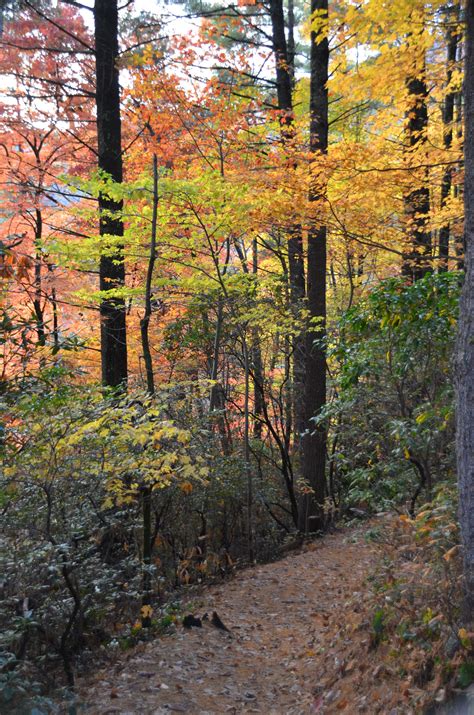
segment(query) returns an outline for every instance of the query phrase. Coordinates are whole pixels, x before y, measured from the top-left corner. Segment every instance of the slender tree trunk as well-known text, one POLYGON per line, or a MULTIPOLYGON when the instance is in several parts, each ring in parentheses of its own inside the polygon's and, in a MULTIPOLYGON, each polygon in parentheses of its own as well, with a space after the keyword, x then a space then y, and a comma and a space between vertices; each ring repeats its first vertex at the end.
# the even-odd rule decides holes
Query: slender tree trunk
MULTIPOLYGON (((459 5, 450 5, 445 12, 448 25, 446 33, 447 49, 446 82, 448 89, 445 99, 443 110, 443 120, 444 130, 443 143, 446 150, 450 149, 452 144, 453 132, 454 109, 456 96, 456 92, 448 90, 456 64, 458 40, 459 37, 457 27, 453 27, 453 23, 459 19, 459 5)), ((440 271, 448 271, 450 225, 447 221, 439 230, 439 243, 440 271)), ((449 165, 444 172, 441 187, 441 209, 445 207, 451 192, 452 180, 452 169, 449 165)))
MULTIPOLYGON (((210 413, 217 411, 221 413, 217 418, 217 428, 221 436, 222 446, 225 455, 230 455, 232 451, 232 442, 227 420, 226 415, 226 395, 222 380, 218 382, 220 353, 221 349, 221 337, 224 318, 224 305, 225 291, 224 294, 219 294, 218 298, 217 315, 211 372, 211 379, 213 382, 210 393, 210 413)), ((217 266, 220 281, 222 287, 222 280, 226 273, 229 264, 230 256, 230 243, 228 240, 225 261, 221 274, 220 270, 217 266)))
MULTIPOLYGON (((430 200, 427 170, 421 169, 414 172, 412 179, 417 186, 404 196, 407 235, 410 246, 403 259, 402 274, 411 280, 417 280, 432 270, 431 261, 431 233, 429 229, 430 200), (421 179, 418 175, 419 170, 423 173, 421 179)), ((415 55, 411 75, 407 78, 408 104, 406 119, 406 151, 409 162, 416 151, 423 148, 427 141, 428 119, 427 101, 428 93, 425 76, 425 59, 424 50, 419 50, 416 46, 417 37, 413 37, 413 51, 415 55)))
MULTIPOLYGON (((59 338, 59 330, 58 309, 57 300, 56 289, 53 285, 51 292, 50 301, 51 301, 53 317, 53 342, 56 353, 60 347, 59 338)), ((48 265, 48 270, 52 271, 51 267, 48 265)))
MULTIPOLYGON (((94 12, 95 28, 96 84, 96 102, 98 145, 98 168, 109 175, 114 182, 121 183, 123 178, 122 161, 119 73, 117 64, 118 52, 118 15, 117 0, 95 0, 94 12)), ((125 302, 123 297, 112 296, 103 298, 100 306, 102 381, 106 386, 119 386, 127 382, 127 355, 125 302)), ((107 236, 111 236, 114 243, 114 251, 101 256, 99 269, 100 279, 100 290, 105 293, 123 288, 125 284, 125 270, 122 239, 123 235, 122 210, 122 201, 112 200, 105 191, 99 195, 100 233, 107 246, 107 236)))
MULTIPOLYGON (((312 226, 308 233, 307 277, 307 295, 310 320, 306 338, 305 411, 306 415, 306 430, 302 439, 303 455, 303 476, 305 484, 311 491, 303 495, 299 518, 299 529, 305 532, 316 532, 324 527, 324 502, 326 494, 326 428, 323 424, 315 426, 310 417, 319 415, 326 402, 326 358, 324 342, 325 338, 326 308, 326 226, 322 223, 318 226, 312 226)), ((313 30, 311 34, 310 121, 310 150, 317 156, 326 155, 328 146, 328 94, 327 90, 329 51, 327 32, 318 37, 313 30)), ((309 200, 315 204, 324 202, 326 190, 311 177, 309 200)), ((328 14, 328 0, 311 0, 311 15, 328 14)))
MULTIPOLYGON (((150 485, 146 484, 142 486, 142 512, 143 534, 143 545, 142 549, 143 563, 142 596, 142 606, 145 607, 149 606, 151 602, 151 575, 150 571, 152 558, 152 536, 151 527, 152 513, 151 506, 152 490, 150 485)), ((151 618, 146 607, 142 612, 142 626, 148 628, 151 624, 151 618)))
POLYGON ((465 110, 465 133, 464 142, 465 164, 465 189, 464 194, 465 216, 465 281, 462 294, 459 321, 456 362, 457 434, 456 439, 461 533, 464 552, 465 598, 467 622, 472 622, 474 611, 474 0, 466 0, 466 58, 464 88, 465 110))
MULTIPOLYGON (((39 345, 44 346, 46 342, 46 335, 44 317, 44 311, 42 305, 42 255, 41 251, 42 229, 43 222, 41 209, 35 208, 35 251, 34 274, 34 298, 33 302, 36 322, 36 327, 39 345)), ((35 200, 39 201, 38 195, 35 200)))
POLYGON ((150 249, 147 271, 145 286, 145 306, 144 315, 140 322, 142 346, 146 374, 147 390, 150 395, 155 394, 155 389, 152 359, 149 338, 149 325, 152 312, 152 283, 154 267, 156 259, 157 223, 158 201, 158 172, 157 157, 155 153, 153 156, 153 188, 152 211, 152 219, 150 249))
POLYGON ((210 412, 212 412, 218 408, 219 402, 219 391, 220 385, 217 383, 219 366, 219 358, 221 335, 222 330, 223 312, 222 298, 219 294, 218 300, 216 326, 214 338, 213 354, 211 372, 211 381, 213 382, 210 393, 210 412))
MULTIPOLYGON (((156 258, 157 224, 158 200, 158 171, 157 156, 153 153, 153 184, 152 217, 150 248, 145 286, 145 308, 144 315, 140 322, 142 346, 146 374, 147 392, 151 395, 155 395, 155 388, 152 359, 149 338, 149 325, 152 312, 152 284, 154 267, 156 258)), ((152 518, 151 502, 152 498, 152 486, 146 483, 142 488, 143 545, 142 550, 143 569, 142 590, 142 606, 149 606, 151 602, 151 588, 152 584, 150 571, 154 538, 152 534, 151 522, 152 518)), ((151 618, 146 609, 142 615, 142 626, 148 628, 151 624, 151 618)))
MULTIPOLYGON (((263 364, 258 329, 254 328, 252 331, 252 352, 253 374, 254 413, 253 432, 254 439, 262 439, 263 414, 263 407, 262 402, 264 398, 263 364)), ((252 273, 256 278, 258 271, 258 247, 257 240, 255 237, 253 241, 252 260, 252 273)))
MULTIPOLYGON (((460 145, 463 145, 463 132, 464 112, 463 91, 458 91, 456 95, 455 104, 455 119, 456 135, 460 145)), ((455 252, 457 260, 457 266, 459 270, 464 270, 464 256, 465 252, 464 241, 464 232, 462 232, 460 237, 458 234, 455 241, 455 252)), ((454 171, 455 180, 454 187, 454 197, 459 200, 464 198, 464 189, 463 184, 459 179, 459 174, 463 174, 464 168, 458 164, 454 171)), ((459 65, 462 64, 465 50, 462 35, 461 35, 458 42, 457 60, 459 65)), ((462 223, 462 219, 458 223, 462 223)))
POLYGON ((254 560, 254 534, 253 513, 254 509, 253 500, 253 477, 250 459, 250 433, 249 408, 250 386, 250 379, 249 351, 245 335, 242 334, 242 345, 244 361, 245 384, 244 403, 244 460, 247 479, 247 519, 248 541, 248 557, 251 564, 254 560))

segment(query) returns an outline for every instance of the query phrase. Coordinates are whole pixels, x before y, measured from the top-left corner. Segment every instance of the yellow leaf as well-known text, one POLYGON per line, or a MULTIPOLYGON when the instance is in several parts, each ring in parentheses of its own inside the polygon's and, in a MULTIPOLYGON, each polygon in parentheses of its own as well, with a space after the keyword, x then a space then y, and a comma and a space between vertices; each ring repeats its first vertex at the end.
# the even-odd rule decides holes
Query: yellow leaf
POLYGON ((458 636, 462 646, 466 648, 470 646, 470 635, 465 628, 460 628, 458 631, 458 636))

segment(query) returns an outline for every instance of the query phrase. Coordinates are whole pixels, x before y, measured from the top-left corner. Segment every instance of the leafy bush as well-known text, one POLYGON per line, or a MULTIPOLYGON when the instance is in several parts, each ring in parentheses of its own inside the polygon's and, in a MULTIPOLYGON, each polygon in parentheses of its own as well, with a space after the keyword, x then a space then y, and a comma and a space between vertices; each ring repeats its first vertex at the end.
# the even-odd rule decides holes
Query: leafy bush
POLYGON ((429 275, 409 286, 400 279, 386 280, 342 316, 329 349, 329 356, 336 375, 333 386, 334 396, 323 417, 331 420, 333 440, 332 468, 334 476, 333 493, 344 492, 346 500, 371 508, 380 508, 409 498, 411 511, 422 490, 429 496, 435 483, 451 478, 454 472, 453 425, 453 393, 451 375, 451 360, 456 322, 460 279, 459 274, 444 273, 437 275, 429 275))
MULTIPOLYGON (((171 589, 228 572, 247 551, 246 499, 247 485, 239 454, 223 455, 218 433, 202 414, 202 398, 209 388, 181 385, 164 386, 154 398, 140 392, 106 395, 95 387, 67 386, 56 368, 17 393, 4 395, 6 419, 0 487, 2 518, 0 534, 0 632, 0 675, 4 674, 7 696, 11 691, 12 674, 30 669, 30 678, 52 687, 58 677, 58 665, 62 664, 69 686, 74 682, 74 672, 101 645, 129 643, 130 639, 147 637, 148 627, 163 628, 164 620, 172 626, 174 619, 157 616, 171 589)), ((267 540, 278 538, 273 521, 263 507, 256 507, 256 548, 263 549, 267 540)), ((263 481, 259 487, 264 501, 274 488, 263 481)))

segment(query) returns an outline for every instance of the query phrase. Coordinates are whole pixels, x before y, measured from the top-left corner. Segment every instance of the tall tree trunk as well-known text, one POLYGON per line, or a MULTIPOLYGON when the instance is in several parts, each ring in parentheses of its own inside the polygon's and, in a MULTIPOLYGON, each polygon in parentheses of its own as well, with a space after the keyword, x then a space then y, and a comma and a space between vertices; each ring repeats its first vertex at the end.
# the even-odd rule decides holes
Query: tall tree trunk
POLYGON ((270 0, 270 12, 272 27, 272 36, 273 50, 275 58, 277 94, 278 108, 281 112, 281 121, 282 127, 288 127, 289 137, 293 137, 293 119, 292 86, 290 62, 285 31, 285 22, 283 4, 283 0, 270 0))
POLYGON ((153 188, 152 211, 151 239, 145 287, 145 308, 143 317, 140 322, 142 346, 146 374, 147 390, 150 395, 154 395, 155 389, 152 359, 149 338, 149 325, 152 312, 152 283, 154 267, 156 259, 157 223, 158 201, 158 172, 157 155, 153 153, 153 188))
MULTIPOLYGON (((253 428, 253 435, 255 439, 262 439, 263 415, 264 383, 263 372, 263 365, 258 328, 252 329, 252 352, 253 374, 254 415, 253 428)), ((252 249, 252 273, 256 278, 258 270, 258 248, 257 239, 254 237, 252 249)))
MULTIPOLYGON (((306 418, 306 430, 302 439, 303 455, 303 476, 305 484, 311 491, 304 494, 300 505, 299 526, 301 531, 314 532, 324 527, 324 502, 326 494, 326 427, 322 424, 315 426, 310 418, 319 415, 326 402, 326 358, 324 342, 325 338, 326 306, 326 226, 322 223, 317 226, 312 225, 308 233, 307 278, 307 295, 310 320, 306 338, 305 414, 306 418)), ((327 90, 329 53, 327 31, 318 36, 313 30, 311 34, 310 121, 310 150, 316 155, 326 155, 328 146, 328 94, 327 90)), ((311 176, 309 200, 315 204, 324 202, 326 191, 325 186, 318 185, 311 176)), ((311 16, 328 14, 328 0, 311 0, 311 16)))
POLYGON ((294 442, 295 452, 300 450, 300 437, 305 429, 305 403, 304 396, 306 373, 306 344, 304 332, 301 324, 301 311, 305 305, 306 283, 304 263, 304 251, 302 234, 300 226, 295 226, 290 231, 288 242, 288 260, 290 284, 290 299, 292 312, 295 320, 296 328, 292 341, 293 364, 292 377, 293 386, 292 395, 294 419, 294 442))
MULTIPOLYGON (((147 391, 151 396, 155 394, 155 388, 152 359, 149 338, 149 325, 152 312, 152 283, 154 267, 156 260, 158 199, 158 165, 156 152, 153 156, 153 183, 152 218, 150 248, 145 285, 145 308, 143 317, 140 321, 142 347, 146 373, 147 391)), ((152 516, 152 486, 148 484, 142 484, 142 514, 143 536, 142 556, 143 566, 142 589, 142 607, 150 606, 151 596, 152 582, 150 569, 152 560, 153 540, 151 524, 152 516)), ((142 627, 150 627, 152 620, 146 607, 142 612, 142 627)))
POLYGON ((465 189, 464 194, 465 216, 465 281, 462 294, 460 310, 457 347, 456 375, 457 423, 457 435, 456 439, 461 533, 464 550, 464 560, 466 616, 468 621, 473 621, 474 597, 474 0, 466 0, 466 61, 464 87, 465 109, 465 130, 464 143, 465 165, 465 189))
MULTIPOLYGON (((460 91, 456 93, 455 104, 455 119, 456 135, 460 145, 463 146, 464 101, 464 92, 460 91)), ((457 266, 459 270, 464 270, 464 256, 465 252, 464 241, 464 232, 460 235, 456 231, 455 248, 455 252, 457 260, 457 266)), ((454 197, 459 200, 464 198, 464 191, 463 182, 459 180, 459 175, 464 172, 464 167, 458 163, 454 170, 454 197)), ((458 42, 457 60, 458 64, 462 64, 465 50, 462 33, 458 42)), ((462 223, 464 219, 461 219, 458 224, 462 223)))
MULTIPOLYGON (((423 169, 414 171, 412 179, 417 186, 411 190, 404 198, 407 234, 410 244, 409 250, 405 254, 402 266, 402 273, 411 280, 418 280, 431 270, 431 233, 429 229, 430 200, 427 170, 423 169), (422 175, 420 180, 419 174, 420 170, 422 175)), ((414 56, 411 70, 406 82, 408 94, 408 105, 406 117, 406 150, 409 161, 414 154, 426 144, 427 139, 428 121, 427 98, 428 94, 425 76, 425 58, 424 49, 419 49, 417 45, 418 37, 412 34, 413 50, 414 56)))
MULTIPOLYGON (((34 240, 35 248, 34 273, 34 298, 33 302, 38 340, 38 344, 42 346, 46 345, 46 333, 44 315, 44 311, 42 305, 43 292, 42 285, 42 228, 43 224, 42 213, 40 209, 36 207, 35 212, 35 236, 34 240)), ((40 197, 36 196, 36 201, 40 202, 40 197)))
POLYGON ((249 351, 247 341, 244 333, 242 333, 242 347, 244 363, 245 382, 244 405, 244 460, 247 479, 247 515, 248 557, 251 564, 254 560, 254 534, 253 513, 254 509, 253 500, 253 479, 252 468, 250 458, 250 426, 249 413, 250 401, 249 403, 250 392, 249 351))
POLYGON ((295 23, 294 0, 287 0, 287 25, 288 29, 287 34, 287 44, 288 66, 292 88, 294 87, 295 79, 295 59, 296 55, 295 32, 295 23))
MULTIPOLYGON (((217 309, 216 324, 211 371, 211 379, 213 383, 210 392, 210 413, 219 412, 216 422, 217 428, 221 436, 223 452, 226 455, 230 455, 232 451, 232 441, 227 419, 226 410, 226 393, 222 380, 218 381, 222 331, 224 320, 224 300, 226 296, 224 289, 217 298, 217 309)), ((228 239, 226 249, 226 255, 222 272, 216 262, 216 267, 220 283, 222 288, 224 287, 223 278, 226 275, 230 259, 230 242, 228 239)))
MULTIPOLYGON (((444 102, 443 113, 444 136, 443 141, 445 149, 449 150, 452 144, 454 112, 456 93, 449 88, 456 63, 458 40, 458 29, 454 24, 459 18, 459 4, 449 6, 446 10, 446 19, 448 24, 446 33, 447 49, 446 82, 448 89, 444 102)), ((440 271, 448 270, 450 227, 449 222, 445 222, 441 227, 439 233, 439 245, 440 271)), ((452 167, 448 165, 444 172, 441 187, 441 208, 445 207, 451 192, 452 180, 452 167)))
MULTIPOLYGON (((289 147, 294 137, 292 89, 294 73, 294 65, 295 53, 293 33, 293 25, 294 21, 292 0, 289 0, 288 44, 285 35, 285 20, 282 0, 271 0, 270 6, 273 46, 275 58, 278 107, 281 112, 282 139, 289 147)), ((297 324, 303 307, 306 289, 305 282, 304 253, 301 226, 296 225, 289 227, 288 238, 288 259, 291 308, 297 324)), ((292 341, 293 361, 293 409, 294 413, 295 449, 299 449, 299 435, 303 432, 305 424, 304 405, 305 361, 305 338, 302 330, 298 324, 292 341)))
MULTIPOLYGON (((118 15, 117 0, 95 0, 94 12, 95 30, 96 84, 96 102, 98 145, 98 168, 109 175, 114 182, 121 183, 123 176, 122 163, 119 73, 117 64, 118 52, 118 15)), ((111 295, 102 299, 100 306, 102 381, 107 386, 122 386, 127 381, 127 355, 125 302, 123 298, 111 295)), ((99 195, 100 235, 104 237, 111 236, 114 241, 114 251, 101 256, 99 269, 100 279, 100 290, 105 293, 123 288, 125 284, 125 267, 123 257, 123 247, 122 202, 114 200, 104 192, 99 195)))

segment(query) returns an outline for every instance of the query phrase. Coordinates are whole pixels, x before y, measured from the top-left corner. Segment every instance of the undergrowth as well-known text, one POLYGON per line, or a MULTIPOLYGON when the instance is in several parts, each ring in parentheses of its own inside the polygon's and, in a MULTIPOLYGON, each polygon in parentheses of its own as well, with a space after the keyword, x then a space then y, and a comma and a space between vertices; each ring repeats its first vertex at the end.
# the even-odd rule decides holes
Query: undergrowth
POLYGON ((372 576, 368 607, 371 614, 369 648, 376 650, 381 662, 404 682, 403 697, 418 712, 431 703, 446 701, 456 690, 465 688, 474 682, 474 635, 462 627, 461 604, 461 587, 462 569, 456 513, 457 503, 455 491, 452 486, 440 486, 432 503, 422 506, 413 518, 404 515, 394 518, 376 542, 381 556, 377 572, 372 576))

